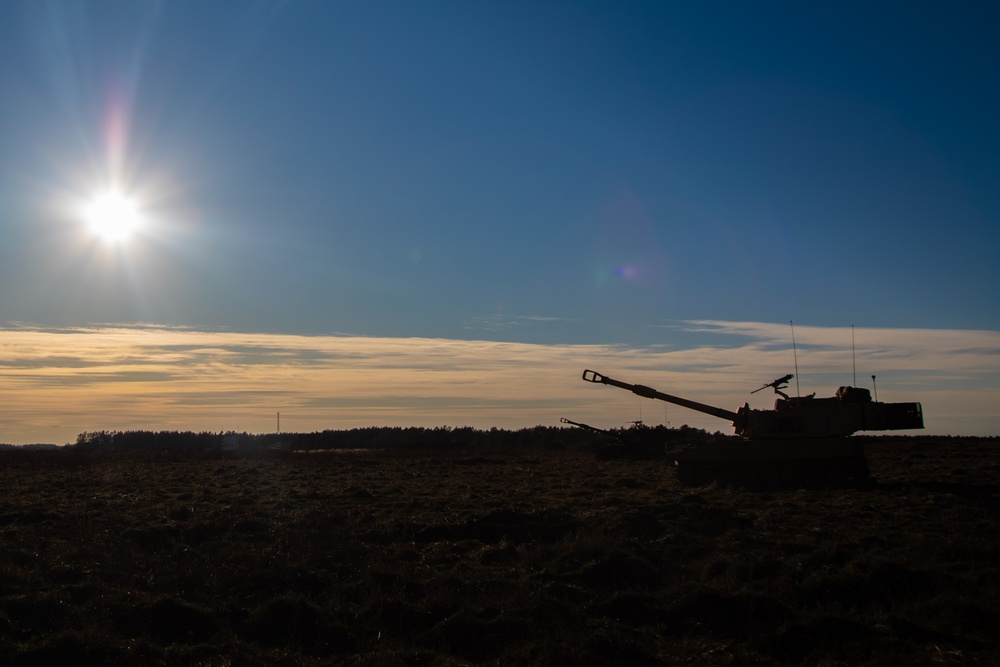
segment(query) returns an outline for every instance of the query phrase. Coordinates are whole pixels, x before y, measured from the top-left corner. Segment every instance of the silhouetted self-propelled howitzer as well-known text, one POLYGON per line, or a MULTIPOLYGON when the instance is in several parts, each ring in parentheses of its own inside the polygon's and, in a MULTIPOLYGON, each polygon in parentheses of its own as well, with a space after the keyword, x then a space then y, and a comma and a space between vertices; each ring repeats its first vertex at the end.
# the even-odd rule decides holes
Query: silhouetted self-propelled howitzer
POLYGON ((647 386, 622 382, 591 370, 585 370, 582 377, 586 381, 620 387, 643 397, 669 402, 730 421, 741 440, 701 445, 673 456, 679 479, 684 482, 703 483, 714 480, 745 485, 783 486, 796 485, 812 486, 868 478, 869 472, 861 441, 846 437, 858 431, 893 430, 923 428, 921 403, 874 403, 867 388, 841 387, 834 397, 818 399, 813 396, 790 398, 781 391, 793 376, 787 375, 754 391, 770 387, 779 395, 773 410, 755 410, 746 404, 735 412, 663 393, 647 386))

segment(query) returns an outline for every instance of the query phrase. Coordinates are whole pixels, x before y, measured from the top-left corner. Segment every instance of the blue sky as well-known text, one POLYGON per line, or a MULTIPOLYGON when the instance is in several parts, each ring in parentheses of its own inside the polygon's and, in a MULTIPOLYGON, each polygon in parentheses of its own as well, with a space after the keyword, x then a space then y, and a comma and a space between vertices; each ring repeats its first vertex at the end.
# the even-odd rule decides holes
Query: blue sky
MULTIPOLYGON (((145 326, 213 332, 494 342, 543 346, 617 346, 629 350, 742 348, 749 339, 720 324, 708 333, 690 322, 788 324, 847 332, 851 324, 880 332, 941 330, 976 337, 1000 331, 1000 143, 998 86, 1000 11, 983 2, 951 7, 942 3, 284 2, 29 2, 0 3, 0 326, 8 331, 145 326), (106 243, 80 221, 85 202, 112 186, 140 206, 144 223, 126 243, 106 243)), ((964 390, 997 397, 998 348, 987 345, 979 364, 989 376, 962 380, 964 390)), ((997 432, 995 416, 983 415, 976 432, 997 432)), ((470 412, 447 415, 452 420, 483 421, 470 412)), ((502 425, 516 425, 517 417, 491 414, 502 425)))

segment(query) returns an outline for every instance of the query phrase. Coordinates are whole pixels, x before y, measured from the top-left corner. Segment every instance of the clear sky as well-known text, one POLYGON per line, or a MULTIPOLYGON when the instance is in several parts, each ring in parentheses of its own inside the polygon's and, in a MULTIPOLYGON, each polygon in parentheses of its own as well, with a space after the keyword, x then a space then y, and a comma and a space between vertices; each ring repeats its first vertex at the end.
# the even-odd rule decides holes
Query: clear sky
POLYGON ((802 390, 829 396, 840 384, 876 385, 883 400, 922 400, 930 433, 1000 434, 1000 85, 1000 9, 990 3, 500 2, 56 2, 7 0, 0 13, 0 442, 65 441, 94 428, 270 429, 277 410, 290 431, 382 424, 531 426, 567 417, 609 427, 639 418, 729 430, 726 425, 579 381, 584 367, 735 409, 758 386, 793 370, 790 321, 795 320, 802 390), (110 218, 133 228, 99 228, 110 218))

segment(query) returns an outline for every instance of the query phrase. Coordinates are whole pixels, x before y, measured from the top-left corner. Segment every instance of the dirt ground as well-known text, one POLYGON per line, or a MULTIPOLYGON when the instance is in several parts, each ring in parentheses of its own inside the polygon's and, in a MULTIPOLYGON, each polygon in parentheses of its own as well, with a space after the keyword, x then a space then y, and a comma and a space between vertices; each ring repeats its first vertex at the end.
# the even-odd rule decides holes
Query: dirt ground
POLYGON ((588 453, 547 451, 361 452, 297 454, 278 459, 178 454, 74 454, 66 452, 3 452, 0 461, 0 661, 7 665, 515 665, 1000 665, 1000 439, 871 441, 867 447, 874 483, 864 488, 770 492, 679 485, 666 462, 596 461, 588 453))

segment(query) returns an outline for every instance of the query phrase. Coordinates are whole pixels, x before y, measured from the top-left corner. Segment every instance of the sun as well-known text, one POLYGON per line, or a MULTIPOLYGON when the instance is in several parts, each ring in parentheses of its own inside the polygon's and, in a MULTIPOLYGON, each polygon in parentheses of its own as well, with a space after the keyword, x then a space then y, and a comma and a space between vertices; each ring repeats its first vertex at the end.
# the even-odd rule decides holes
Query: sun
POLYGON ((111 243, 121 243, 126 241, 135 231, 141 223, 142 219, 141 213, 137 204, 133 199, 116 190, 110 190, 93 197, 86 205, 83 212, 83 216, 91 231, 111 243))

